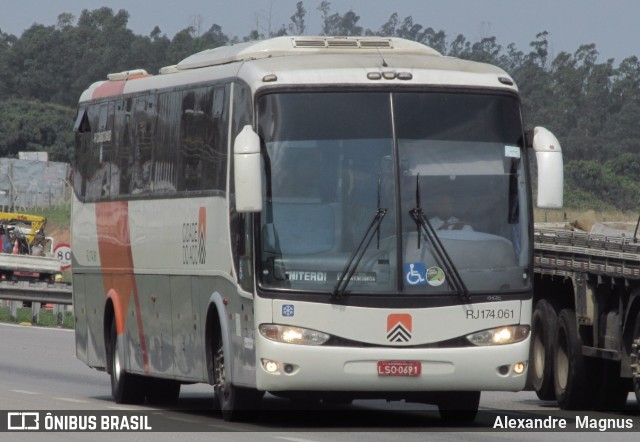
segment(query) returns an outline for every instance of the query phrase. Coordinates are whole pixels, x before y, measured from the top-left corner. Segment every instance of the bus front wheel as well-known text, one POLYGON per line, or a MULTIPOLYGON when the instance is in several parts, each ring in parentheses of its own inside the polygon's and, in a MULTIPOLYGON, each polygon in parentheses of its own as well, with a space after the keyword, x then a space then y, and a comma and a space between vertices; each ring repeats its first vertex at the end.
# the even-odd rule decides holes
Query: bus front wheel
POLYGON ((257 409, 263 394, 254 389, 238 387, 232 384, 229 378, 228 367, 225 363, 224 350, 224 346, 219 332, 215 339, 213 350, 213 369, 214 391, 214 400, 219 407, 223 417, 227 421, 247 420, 252 412, 257 409))
POLYGON ((116 403, 129 404, 140 404, 145 401, 146 379, 142 377, 126 372, 124 368, 124 358, 118 340, 115 320, 113 320, 111 325, 110 340, 110 359, 109 357, 112 395, 116 403))

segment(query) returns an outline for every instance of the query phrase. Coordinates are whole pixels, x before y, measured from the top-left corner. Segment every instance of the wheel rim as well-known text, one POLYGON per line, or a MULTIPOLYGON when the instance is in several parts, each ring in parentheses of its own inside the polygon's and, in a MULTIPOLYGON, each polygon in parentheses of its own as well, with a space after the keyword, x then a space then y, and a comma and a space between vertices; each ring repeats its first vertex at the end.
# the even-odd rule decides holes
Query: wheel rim
MULTIPOLYGON (((633 386, 634 392, 639 405, 640 407, 640 369, 638 364, 640 364, 640 335, 633 341, 631 355, 631 359, 633 386)), ((640 320, 640 313, 638 317, 640 320)))
POLYGON ((113 357, 113 371, 116 382, 119 382, 122 368, 118 349, 117 336, 114 342, 113 357))
POLYGON ((220 345, 216 351, 214 358, 214 376, 215 386, 216 392, 222 396, 225 400, 228 398, 229 394, 225 377, 224 358, 224 354, 222 345, 220 345))

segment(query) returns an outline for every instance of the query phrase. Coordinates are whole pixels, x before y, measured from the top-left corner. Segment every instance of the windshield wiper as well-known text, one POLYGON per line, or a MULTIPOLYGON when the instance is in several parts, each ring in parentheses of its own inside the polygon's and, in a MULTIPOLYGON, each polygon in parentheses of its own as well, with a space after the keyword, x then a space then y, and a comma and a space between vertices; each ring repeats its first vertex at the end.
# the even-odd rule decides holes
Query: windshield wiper
POLYGON ((459 296, 465 301, 469 301, 469 292, 450 257, 432 225, 425 215, 421 205, 419 173, 416 180, 416 206, 409 211, 415 222, 418 229, 418 248, 420 248, 420 226, 422 228, 432 244, 432 248, 442 264, 447 275, 449 275, 452 285, 459 296))
POLYGON ((387 212, 387 208, 380 208, 380 177, 378 177, 378 192, 377 203, 378 207, 374 216, 360 242, 351 254, 345 265, 338 281, 332 295, 332 299, 337 299, 341 297, 354 274, 357 267, 361 260, 373 237, 374 233, 378 233, 378 247, 379 249, 380 235, 379 228, 383 219, 387 212))

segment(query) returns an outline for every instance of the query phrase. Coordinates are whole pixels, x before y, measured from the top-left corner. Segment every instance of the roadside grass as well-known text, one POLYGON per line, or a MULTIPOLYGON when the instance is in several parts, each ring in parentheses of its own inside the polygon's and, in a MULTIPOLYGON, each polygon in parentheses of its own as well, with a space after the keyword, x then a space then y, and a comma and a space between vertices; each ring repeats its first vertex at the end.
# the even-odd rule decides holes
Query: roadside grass
POLYGON ((568 208, 560 209, 536 209, 534 211, 534 218, 535 222, 571 222, 580 221, 587 222, 592 224, 598 222, 636 222, 639 214, 636 212, 628 212, 609 210, 611 211, 580 210, 568 208))
POLYGON ((11 318, 11 311, 9 306, 0 306, 0 322, 21 324, 19 323, 27 323, 38 326, 45 327, 59 327, 69 329, 73 329, 75 324, 75 316, 70 312, 64 312, 60 313, 61 324, 59 326, 57 315, 51 310, 41 308, 36 324, 32 322, 32 309, 29 307, 23 307, 16 310, 16 318, 11 318))
POLYGON ((53 206, 44 208, 35 208, 28 213, 34 215, 43 216, 47 218, 47 226, 56 226, 62 228, 67 228, 70 226, 70 222, 71 208, 70 204, 65 204, 67 205, 53 206))

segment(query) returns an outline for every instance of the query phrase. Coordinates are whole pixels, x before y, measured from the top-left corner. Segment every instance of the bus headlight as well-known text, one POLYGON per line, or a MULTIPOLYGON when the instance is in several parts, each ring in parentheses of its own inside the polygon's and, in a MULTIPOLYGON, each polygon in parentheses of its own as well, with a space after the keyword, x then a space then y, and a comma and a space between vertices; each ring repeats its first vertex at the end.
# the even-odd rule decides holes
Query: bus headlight
POLYGON ((514 343, 522 341, 528 337, 530 329, 529 325, 518 325, 516 326, 506 326, 477 332, 466 336, 467 340, 473 344, 479 346, 501 345, 514 343))
POLYGON ((259 326, 260 334, 268 339, 278 342, 302 345, 321 345, 328 341, 330 337, 330 335, 317 331, 298 327, 272 324, 263 324, 259 326))

